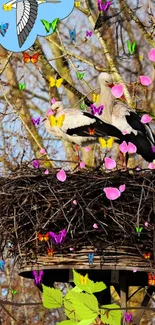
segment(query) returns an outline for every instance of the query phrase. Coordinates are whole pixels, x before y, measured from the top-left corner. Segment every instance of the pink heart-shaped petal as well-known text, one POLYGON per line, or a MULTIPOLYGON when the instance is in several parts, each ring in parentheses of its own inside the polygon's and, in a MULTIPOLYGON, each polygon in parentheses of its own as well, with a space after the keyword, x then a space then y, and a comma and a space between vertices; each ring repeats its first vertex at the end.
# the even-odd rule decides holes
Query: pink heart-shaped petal
POLYGON ((57 179, 62 182, 64 182, 65 181, 67 176, 66 175, 65 171, 62 169, 56 174, 57 179))
POLYGON ((126 142, 124 140, 119 146, 120 151, 123 153, 129 152, 128 151, 128 146, 126 142))
POLYGON ((119 196, 120 198, 121 193, 120 192, 117 188, 109 187, 105 188, 104 189, 104 193, 105 191, 106 197, 110 200, 116 200, 119 196))
POLYGON ((154 163, 149 163, 148 168, 151 169, 155 169, 155 167, 154 163))
POLYGON ((43 147, 40 151, 41 154, 46 154, 46 151, 43 147))
POLYGON ((144 226, 145 224, 145 227, 148 227, 148 222, 145 222, 144 226))
POLYGON ((85 166, 85 162, 80 162, 80 168, 84 168, 85 166))
POLYGON ((137 148, 133 143, 129 142, 128 145, 128 153, 136 153, 137 149, 137 148))
POLYGON ((50 174, 49 173, 49 170, 47 168, 44 173, 46 175, 50 174))
POLYGON ((111 89, 112 93, 114 97, 119 98, 123 95, 123 90, 124 92, 123 88, 123 84, 118 84, 120 85, 113 86, 111 89))
POLYGON ((136 273, 138 270, 139 269, 135 267, 133 270, 133 273, 136 273))
POLYGON ((72 251, 75 249, 72 247, 70 247, 69 250, 72 251))
POLYGON ((148 54, 149 59, 154 62, 155 62, 155 48, 152 48, 148 54))
POLYGON ((137 167, 136 169, 137 171, 141 170, 141 168, 137 167))
POLYGON ((95 229, 99 228, 98 227, 98 226, 95 222, 93 225, 94 230, 95 229))
POLYGON ((110 170, 111 169, 115 168, 116 167, 116 163, 115 160, 112 159, 107 157, 108 158, 103 159, 105 160, 105 165, 106 169, 110 170))
POLYGON ((119 186, 119 190, 121 193, 125 191, 126 185, 124 184, 119 186))
POLYGON ((48 117, 49 116, 54 114, 54 113, 50 108, 47 112, 48 117))
POLYGON ((145 123, 149 123, 152 119, 148 114, 144 114, 141 118, 141 122, 145 124, 145 123))
POLYGON ((76 205, 77 205, 77 200, 73 200, 73 204, 76 205))
POLYGON ((121 134, 126 135, 128 132, 124 130, 124 131, 121 132, 123 133, 121 134))
POLYGON ((140 76, 139 79, 140 77, 140 81, 142 85, 147 86, 151 84, 152 82, 151 78, 150 78, 147 76, 140 76))
POLYGON ((85 151, 88 152, 92 149, 91 148, 87 146, 86 148, 85 146, 85 151))
POLYGON ((51 99, 51 103, 54 104, 56 101, 54 97, 51 99))

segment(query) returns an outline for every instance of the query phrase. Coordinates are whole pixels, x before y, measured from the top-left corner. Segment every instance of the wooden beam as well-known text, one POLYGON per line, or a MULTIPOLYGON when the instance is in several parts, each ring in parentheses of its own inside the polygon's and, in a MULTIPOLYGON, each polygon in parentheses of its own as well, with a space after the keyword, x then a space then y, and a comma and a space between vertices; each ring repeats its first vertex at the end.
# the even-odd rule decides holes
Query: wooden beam
MULTIPOLYGON (((155 289, 154 290, 154 286, 149 286, 151 287, 148 287, 146 294, 141 304, 141 306, 146 307, 148 304, 153 293, 155 289)), ((133 325, 139 325, 142 317, 143 317, 143 315, 145 311, 144 309, 142 310, 138 310, 140 311, 136 313, 138 314, 134 317, 133 321, 133 325)))
POLYGON ((128 290, 126 280, 126 276, 124 275, 120 275, 120 292, 121 306, 122 308, 126 308, 127 302, 127 298, 128 290))

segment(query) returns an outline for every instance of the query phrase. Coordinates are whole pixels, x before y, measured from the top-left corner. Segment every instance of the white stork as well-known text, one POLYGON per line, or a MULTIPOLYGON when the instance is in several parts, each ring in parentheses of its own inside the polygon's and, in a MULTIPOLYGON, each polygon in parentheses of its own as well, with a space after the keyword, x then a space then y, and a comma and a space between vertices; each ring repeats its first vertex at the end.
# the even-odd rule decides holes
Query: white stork
POLYGON ((127 133, 124 138, 127 143, 130 142, 134 144, 137 148, 137 153, 141 155, 146 161, 151 162, 155 159, 155 136, 149 124, 145 124, 141 122, 141 116, 132 109, 125 104, 120 102, 114 102, 115 98, 112 94, 110 87, 112 83, 112 78, 109 74, 105 73, 101 73, 98 78, 101 90, 99 101, 95 105, 97 106, 104 105, 104 109, 102 113, 99 117, 104 121, 114 126, 122 132, 127 133))
POLYGON ((51 108, 54 115, 49 115, 47 114, 43 121, 46 129, 49 133, 68 141, 80 145, 86 145, 92 142, 97 142, 99 137, 113 137, 124 140, 124 137, 120 131, 115 127, 104 122, 95 116, 87 112, 84 112, 77 109, 71 109, 73 108, 65 109, 63 107, 62 102, 58 101, 53 104, 51 108))
POLYGON ((44 2, 49 3, 58 3, 62 1, 54 0, 19 0, 21 1, 16 0, 12 0, 6 3, 7 6, 11 5, 13 6, 11 7, 16 9, 16 24, 17 34, 19 46, 21 48, 23 44, 24 44, 32 29, 34 25, 37 18, 38 12, 38 5, 44 3, 44 2))

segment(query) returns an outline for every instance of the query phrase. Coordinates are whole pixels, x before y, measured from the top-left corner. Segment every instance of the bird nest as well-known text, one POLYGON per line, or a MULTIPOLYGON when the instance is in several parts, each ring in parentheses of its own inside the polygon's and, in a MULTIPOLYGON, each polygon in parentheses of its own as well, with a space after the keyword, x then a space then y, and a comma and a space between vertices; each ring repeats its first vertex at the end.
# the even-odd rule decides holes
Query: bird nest
POLYGON ((0 201, 1 219, 0 223, 1 237, 1 253, 3 258, 6 245, 9 252, 8 257, 16 257, 21 267, 38 264, 42 267, 61 268, 89 268, 89 263, 91 267, 98 268, 104 267, 108 269, 119 268, 130 269, 137 266, 143 270, 153 270, 155 266, 155 176, 154 170, 140 171, 126 171, 104 172, 100 170, 86 170, 74 173, 67 172, 67 178, 65 182, 60 182, 56 177, 56 170, 52 170, 47 176, 42 169, 22 169, 8 177, 0 178, 0 201), (67 229, 67 235, 64 243, 60 245, 52 244, 52 240, 38 240, 38 233, 44 235, 51 231, 57 233, 63 229, 67 229), (126 185, 125 191, 121 193, 120 197, 113 201, 106 198, 104 187, 114 187, 118 188, 122 184, 126 185), (95 253, 93 264, 88 262, 88 253, 95 253), (46 252, 52 248, 54 249, 53 255, 46 252), (150 258, 145 258, 149 254, 150 258), (139 232, 136 231, 141 228, 139 232))

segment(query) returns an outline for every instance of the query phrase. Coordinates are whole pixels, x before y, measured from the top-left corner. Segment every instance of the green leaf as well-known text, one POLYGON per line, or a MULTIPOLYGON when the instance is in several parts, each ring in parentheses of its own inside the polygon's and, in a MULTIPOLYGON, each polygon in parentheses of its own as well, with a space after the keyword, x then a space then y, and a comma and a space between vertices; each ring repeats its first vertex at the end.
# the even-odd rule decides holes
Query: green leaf
POLYGON ((74 309, 73 305, 72 305, 71 301, 67 300, 65 296, 64 301, 64 310, 65 314, 68 318, 72 320, 77 319, 74 309))
POLYGON ((99 292, 106 289, 106 285, 102 282, 98 282, 94 283, 94 281, 93 281, 88 278, 88 280, 87 284, 81 284, 80 281, 80 274, 74 270, 73 269, 74 282, 76 286, 77 286, 83 291, 87 292, 91 294, 95 292, 99 292))
POLYGON ((75 310, 76 317, 78 320, 93 319, 93 320, 97 317, 99 313, 98 302, 95 296, 86 293, 82 293, 74 292, 70 291, 67 295, 67 298, 71 303, 73 307, 74 312, 75 310))
POLYGON ((70 290, 73 292, 81 292, 82 290, 78 287, 76 286, 72 289, 70 290))
POLYGON ((79 322, 78 321, 78 325, 89 325, 94 321, 94 317, 93 319, 89 319, 83 320, 79 322))
POLYGON ((114 304, 109 304, 111 305, 105 305, 100 308, 102 308, 104 309, 101 309, 101 319, 104 324, 115 325, 120 325, 121 323, 122 312, 121 311, 118 305, 114 304), (109 308, 109 309, 113 308, 117 308, 119 310, 105 310, 104 308, 109 308))
POLYGON ((52 309, 54 308, 58 308, 62 307, 62 292, 58 289, 51 288, 44 285, 42 285, 43 289, 43 306, 46 308, 52 309))
POLYGON ((79 323, 76 321, 70 320, 66 320, 58 323, 60 324, 58 325, 74 325, 79 323))

